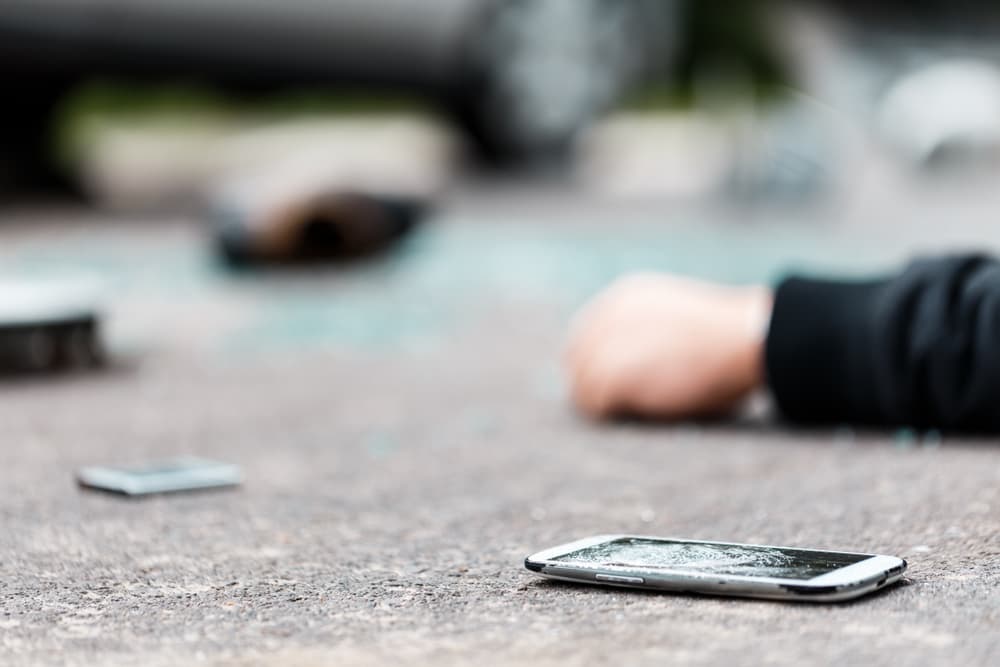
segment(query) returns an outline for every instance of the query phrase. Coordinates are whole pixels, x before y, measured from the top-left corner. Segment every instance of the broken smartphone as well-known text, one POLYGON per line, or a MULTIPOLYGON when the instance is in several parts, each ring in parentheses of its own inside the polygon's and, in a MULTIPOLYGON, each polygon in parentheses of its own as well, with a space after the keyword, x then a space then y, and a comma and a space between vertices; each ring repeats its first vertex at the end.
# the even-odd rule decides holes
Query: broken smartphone
POLYGON ((138 496, 186 491, 204 490, 238 485, 241 481, 241 471, 237 465, 196 458, 182 458, 151 465, 127 468, 96 466, 81 468, 77 474, 77 482, 83 487, 131 496, 138 496))
POLYGON ((544 550, 525 559, 527 569, 546 577, 574 582, 677 592, 801 601, 827 602, 849 600, 877 590, 898 580, 908 566, 904 559, 889 556, 797 548, 624 535, 600 535, 544 550))

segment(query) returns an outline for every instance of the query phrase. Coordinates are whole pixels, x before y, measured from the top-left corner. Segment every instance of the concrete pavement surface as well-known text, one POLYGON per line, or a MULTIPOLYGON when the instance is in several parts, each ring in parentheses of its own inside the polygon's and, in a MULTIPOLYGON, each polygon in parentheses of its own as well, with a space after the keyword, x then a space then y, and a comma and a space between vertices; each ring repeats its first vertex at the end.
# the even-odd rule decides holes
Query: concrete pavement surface
POLYGON ((915 251, 998 244, 988 207, 931 193, 899 210, 860 210, 835 221, 788 211, 748 217, 739 212, 562 203, 563 197, 472 191, 446 205, 435 221, 392 258, 348 269, 232 275, 214 264, 195 220, 111 218, 73 209, 30 209, 6 212, 0 258, 6 271, 26 276, 84 270, 104 277, 110 290, 108 334, 117 364, 102 374, 6 381, 0 387, 0 665, 149 665, 560 664, 742 664, 991 665, 1000 660, 1000 468, 996 441, 930 433, 791 430, 755 412, 726 424, 598 425, 583 422, 568 408, 557 354, 572 308, 611 277, 630 268, 674 269, 727 280, 769 280, 789 266, 815 266, 853 273, 883 267, 915 251), (636 592, 548 583, 522 569, 526 554, 572 539, 608 531, 878 552, 905 556, 911 566, 904 584, 850 604, 808 605, 636 592), (80 465, 140 463, 184 454, 215 458, 243 465, 246 483, 236 490, 130 500, 76 489, 73 474, 80 465))

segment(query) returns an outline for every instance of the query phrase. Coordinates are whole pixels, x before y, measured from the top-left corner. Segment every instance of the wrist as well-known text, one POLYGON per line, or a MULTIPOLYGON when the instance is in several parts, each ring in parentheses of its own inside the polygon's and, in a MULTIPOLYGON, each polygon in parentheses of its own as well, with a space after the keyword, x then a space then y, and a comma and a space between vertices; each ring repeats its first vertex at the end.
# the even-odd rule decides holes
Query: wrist
POLYGON ((773 290, 763 286, 741 288, 740 303, 740 320, 741 342, 739 365, 742 382, 748 392, 763 386, 766 380, 765 361, 766 341, 772 313, 774 300, 773 290))

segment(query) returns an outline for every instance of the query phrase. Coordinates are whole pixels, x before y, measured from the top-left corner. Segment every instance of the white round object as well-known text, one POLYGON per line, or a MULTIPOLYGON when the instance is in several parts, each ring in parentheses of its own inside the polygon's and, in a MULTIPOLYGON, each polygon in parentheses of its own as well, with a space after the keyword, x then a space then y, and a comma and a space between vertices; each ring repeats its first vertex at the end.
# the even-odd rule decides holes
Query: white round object
POLYGON ((879 125, 885 137, 912 160, 919 163, 926 162, 943 148, 956 146, 977 151, 1000 149, 1000 69, 988 62, 973 60, 954 60, 935 64, 904 76, 888 90, 879 111, 879 125))
POLYGON ((51 279, 36 281, 0 278, 0 328, 38 326, 96 318, 98 314, 100 300, 98 287, 93 280, 57 280, 51 279))

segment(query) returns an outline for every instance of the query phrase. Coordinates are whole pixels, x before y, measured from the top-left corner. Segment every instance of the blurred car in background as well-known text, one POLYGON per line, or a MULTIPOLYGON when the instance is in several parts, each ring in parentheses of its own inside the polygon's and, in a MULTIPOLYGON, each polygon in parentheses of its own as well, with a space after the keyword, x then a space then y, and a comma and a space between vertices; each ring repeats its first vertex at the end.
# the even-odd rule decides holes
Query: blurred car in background
POLYGON ((359 86, 418 92, 440 103, 469 135, 485 157, 508 162, 559 154, 589 121, 613 104, 631 85, 666 65, 673 47, 678 2, 672 0, 281 0, 5 0, 0 3, 0 82, 5 102, 0 114, 0 170, 22 177, 45 170, 42 147, 54 103, 75 83, 94 76, 162 80, 206 81, 239 91, 264 92, 290 86, 359 86))

